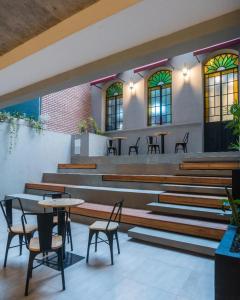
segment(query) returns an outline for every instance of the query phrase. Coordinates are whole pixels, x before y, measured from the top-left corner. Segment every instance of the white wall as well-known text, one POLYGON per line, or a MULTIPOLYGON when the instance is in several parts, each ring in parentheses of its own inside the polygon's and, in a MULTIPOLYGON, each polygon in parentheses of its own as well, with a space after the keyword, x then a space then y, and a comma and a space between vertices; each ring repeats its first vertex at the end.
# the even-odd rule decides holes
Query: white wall
MULTIPOLYGON (((202 74, 202 65, 191 53, 182 55, 178 56, 171 59, 171 65, 175 68, 172 72, 172 124, 149 127, 147 124, 147 80, 150 75, 161 68, 154 70, 140 73, 145 77, 141 78, 138 74, 133 74, 132 70, 125 72, 120 75, 124 82, 123 100, 124 118, 122 131, 108 132, 109 135, 113 136, 120 135, 127 136, 128 140, 123 143, 123 153, 127 153, 128 146, 136 142, 137 136, 141 136, 140 153, 146 153, 146 136, 161 131, 168 131, 169 133, 165 140, 165 148, 167 153, 173 153, 175 142, 181 140, 186 132, 190 131, 189 152, 203 152, 203 97, 202 74), (188 78, 184 78, 182 72, 185 63, 190 70, 188 78), (131 91, 128 84, 133 77, 134 85, 134 90, 131 91)), ((91 91, 92 99, 92 113, 98 124, 104 131, 105 125, 105 91, 111 83, 103 85, 103 91, 93 86, 91 91)), ((163 70, 168 67, 162 67, 163 70)))
POLYGON ((45 130, 39 134, 32 129, 24 125, 19 125, 18 135, 16 141, 16 145, 11 154, 8 151, 8 145, 9 139, 8 130, 9 124, 5 123, 0 123, 0 199, 4 197, 5 194, 16 193, 20 193, 24 191, 24 186, 26 182, 40 182, 42 177, 42 172, 56 172, 58 163, 66 163, 70 162, 71 136, 67 134, 52 132, 45 130))

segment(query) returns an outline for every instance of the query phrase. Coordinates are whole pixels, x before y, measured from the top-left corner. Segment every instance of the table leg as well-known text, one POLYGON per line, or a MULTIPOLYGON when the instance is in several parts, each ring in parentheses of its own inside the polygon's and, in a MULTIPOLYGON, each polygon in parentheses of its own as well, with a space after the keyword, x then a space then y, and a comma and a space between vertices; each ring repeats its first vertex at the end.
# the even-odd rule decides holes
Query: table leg
POLYGON ((164 154, 165 152, 164 145, 164 141, 165 135, 162 135, 161 138, 161 153, 164 154))
POLYGON ((61 235, 62 236, 63 244, 63 259, 65 259, 65 243, 66 229, 65 222, 66 224, 65 216, 65 212, 64 208, 59 208, 57 212, 58 212, 58 235, 61 235))
POLYGON ((119 139, 118 142, 118 156, 122 155, 121 154, 121 139, 119 139))

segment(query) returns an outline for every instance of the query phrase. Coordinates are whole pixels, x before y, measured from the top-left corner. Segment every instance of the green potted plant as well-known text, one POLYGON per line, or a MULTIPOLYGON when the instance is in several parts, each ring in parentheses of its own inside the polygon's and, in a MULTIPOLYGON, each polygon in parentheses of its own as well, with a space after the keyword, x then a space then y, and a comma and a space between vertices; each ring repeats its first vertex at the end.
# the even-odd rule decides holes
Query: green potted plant
POLYGON ((230 113, 232 114, 233 118, 231 121, 230 120, 226 126, 226 127, 232 130, 233 135, 236 137, 236 141, 230 145, 230 147, 233 151, 234 150, 240 151, 240 104, 233 104, 230 109, 230 113))
POLYGON ((101 135, 102 133, 100 129, 99 129, 95 120, 93 117, 88 117, 87 119, 80 121, 78 126, 79 132, 80 134, 85 133, 93 133, 101 135))
POLYGON ((223 210, 230 210, 232 214, 231 215, 230 224, 223 237, 215 253, 215 300, 235 299, 239 299, 239 288, 236 284, 236 280, 240 277, 240 199, 234 199, 231 193, 229 188, 225 188, 229 199, 223 201, 223 210))

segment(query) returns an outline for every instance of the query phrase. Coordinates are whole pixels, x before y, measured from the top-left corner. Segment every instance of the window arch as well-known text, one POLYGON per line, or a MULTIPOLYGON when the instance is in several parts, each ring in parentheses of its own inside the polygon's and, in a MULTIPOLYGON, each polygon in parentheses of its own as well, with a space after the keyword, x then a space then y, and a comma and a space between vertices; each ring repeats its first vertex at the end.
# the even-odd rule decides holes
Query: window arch
POLYGON ((172 122, 172 72, 169 70, 160 70, 150 76, 148 80, 148 125, 151 126, 165 124, 172 122))
POLYGON ((237 54, 229 53, 223 53, 214 56, 207 61, 204 66, 204 70, 205 102, 205 123, 214 122, 219 122, 231 120, 232 116, 229 111, 231 105, 238 102, 238 70, 239 58, 237 54))
POLYGON ((107 88, 106 93, 106 131, 117 130, 121 130, 123 125, 123 83, 121 82, 115 82, 107 88))

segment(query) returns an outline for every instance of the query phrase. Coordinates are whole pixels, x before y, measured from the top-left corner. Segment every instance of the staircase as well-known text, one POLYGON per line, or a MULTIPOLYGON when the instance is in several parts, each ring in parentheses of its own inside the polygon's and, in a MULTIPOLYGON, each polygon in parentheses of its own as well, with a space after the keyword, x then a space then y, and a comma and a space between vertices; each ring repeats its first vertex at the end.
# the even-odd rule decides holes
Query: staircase
POLYGON ((111 165, 98 164, 99 157, 95 163, 92 158, 83 163, 82 161, 69 164, 58 164, 58 173, 44 173, 42 183, 26 183, 25 194, 20 195, 26 207, 42 198, 44 192, 70 192, 72 196, 84 199, 86 202, 82 205, 73 209, 72 213, 81 216, 91 218, 108 218, 113 204, 120 199, 125 199, 122 219, 123 223, 128 224, 131 228, 128 232, 129 237, 143 241, 190 251, 195 253, 213 256, 216 248, 227 227, 230 215, 222 211, 222 200, 225 196, 224 185, 231 185, 231 169, 238 168, 239 160, 234 156, 234 160, 226 156, 220 162, 213 158, 213 161, 193 158, 188 157, 187 160, 170 162, 163 161, 157 165, 154 161, 154 173, 150 174, 151 164, 147 161, 130 164, 129 161, 115 164, 111 160, 111 165), (115 173, 107 172, 115 169, 115 173), (129 171, 123 174, 124 169, 129 171), (142 171, 134 174, 136 170, 142 171), (191 176, 190 172, 194 172, 191 176))

